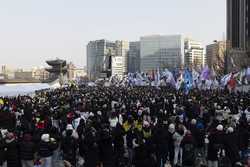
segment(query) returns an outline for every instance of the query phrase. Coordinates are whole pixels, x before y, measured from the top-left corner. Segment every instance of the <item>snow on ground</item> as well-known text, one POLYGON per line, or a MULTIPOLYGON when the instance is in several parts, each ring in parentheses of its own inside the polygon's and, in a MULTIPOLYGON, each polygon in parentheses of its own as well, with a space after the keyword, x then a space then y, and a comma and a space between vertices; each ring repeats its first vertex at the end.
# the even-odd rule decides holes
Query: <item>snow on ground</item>
POLYGON ((51 89, 59 87, 59 85, 57 84, 52 84, 54 85, 43 83, 32 83, 28 84, 6 84, 0 85, 0 96, 13 96, 22 95, 33 94, 35 91, 45 89, 51 89))

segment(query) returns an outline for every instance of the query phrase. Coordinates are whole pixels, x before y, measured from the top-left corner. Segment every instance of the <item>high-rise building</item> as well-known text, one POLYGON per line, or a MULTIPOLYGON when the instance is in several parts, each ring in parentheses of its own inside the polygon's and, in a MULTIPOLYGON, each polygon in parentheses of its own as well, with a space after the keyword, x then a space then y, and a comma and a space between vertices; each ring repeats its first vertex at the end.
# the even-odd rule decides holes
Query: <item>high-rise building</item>
POLYGON ((138 41, 134 42, 130 42, 129 45, 128 60, 128 72, 133 73, 140 71, 140 42, 138 41))
POLYGON ((186 67, 195 68, 199 68, 203 67, 206 63, 206 58, 204 52, 204 48, 202 46, 201 42, 196 41, 188 38, 186 38, 185 41, 185 65, 186 67))
POLYGON ((115 41, 115 42, 102 39, 103 40, 90 41, 87 46, 87 73, 89 78, 92 79, 96 79, 102 77, 104 78, 109 77, 112 75, 117 75, 121 76, 127 73, 127 59, 129 47, 129 43, 125 41, 115 41))
MULTIPOLYGON (((111 75, 111 56, 115 54, 115 44, 116 43, 102 39, 103 40, 90 41, 87 46, 87 72, 88 76, 90 79, 94 79, 98 78, 102 76, 102 74, 109 75, 111 75)), ((107 77, 109 76, 105 76, 103 77, 107 77)))
POLYGON ((166 68, 170 69, 183 67, 184 63, 184 39, 182 35, 164 35, 166 36, 158 35, 153 35, 151 36, 145 36, 140 38, 140 59, 141 57, 140 67, 141 71, 148 72, 158 69, 162 70, 166 68))
POLYGON ((225 62, 226 67, 226 71, 230 72, 233 69, 241 68, 245 66, 250 65, 250 32, 250 4, 249 0, 227 0, 227 52, 225 62), (236 62, 238 61, 239 63, 236 62), (233 68, 228 68, 231 67, 233 68))
POLYGON ((249 50, 250 48, 250 4, 249 0, 227 0, 227 39, 230 43, 230 47, 234 48, 247 49, 249 50))
POLYGON ((206 46, 206 52, 207 64, 209 68, 213 68, 216 73, 219 74, 223 74, 224 72, 225 59, 226 43, 225 41, 217 41, 214 43, 206 46))
POLYGON ((128 70, 128 56, 129 46, 129 42, 125 41, 116 41, 115 44, 115 55, 112 56, 111 66, 112 68, 112 75, 115 75, 122 76, 126 74, 127 74, 128 70))

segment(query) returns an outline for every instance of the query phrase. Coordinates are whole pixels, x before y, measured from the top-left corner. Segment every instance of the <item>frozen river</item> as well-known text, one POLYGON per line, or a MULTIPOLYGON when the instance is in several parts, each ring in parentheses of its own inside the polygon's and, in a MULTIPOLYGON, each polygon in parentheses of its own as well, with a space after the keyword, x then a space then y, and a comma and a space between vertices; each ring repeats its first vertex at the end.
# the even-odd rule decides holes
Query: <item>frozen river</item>
POLYGON ((0 96, 13 96, 22 95, 31 94, 38 90, 47 89, 51 89, 59 87, 59 84, 55 83, 54 84, 40 83, 30 83, 26 84, 26 83, 24 84, 4 84, 0 85, 0 96))

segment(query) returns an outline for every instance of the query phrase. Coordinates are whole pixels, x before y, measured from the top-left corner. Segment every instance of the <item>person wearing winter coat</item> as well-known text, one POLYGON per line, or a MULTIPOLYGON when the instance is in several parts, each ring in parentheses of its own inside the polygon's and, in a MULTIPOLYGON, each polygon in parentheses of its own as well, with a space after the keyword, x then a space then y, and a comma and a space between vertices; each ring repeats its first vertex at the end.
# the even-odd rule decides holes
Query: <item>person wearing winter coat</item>
POLYGON ((177 165, 178 161, 178 157, 180 157, 180 165, 182 165, 182 157, 183 151, 181 147, 181 143, 183 139, 184 135, 184 131, 183 127, 178 127, 178 128, 174 134, 173 133, 174 147, 174 165, 177 165))
POLYGON ((84 134, 84 138, 81 138, 79 148, 79 152, 81 157, 83 157, 85 161, 84 166, 87 167, 95 167, 98 165, 99 165, 100 160, 99 155, 100 154, 98 144, 98 138, 96 130, 92 127, 85 130, 87 131, 84 134))
POLYGON ((167 137, 169 137, 168 133, 168 129, 166 125, 164 124, 162 120, 159 120, 159 121, 156 126, 153 132, 153 140, 156 145, 156 151, 157 163, 157 167, 159 167, 163 166, 161 165, 166 163, 168 154, 168 143, 170 139, 167 137))
POLYGON ((211 133, 208 137, 209 142, 208 145, 208 153, 207 157, 208 161, 208 167, 218 167, 218 154, 219 150, 223 147, 223 142, 224 136, 223 127, 222 125, 218 125, 216 128, 216 131, 211 133))
POLYGON ((55 144, 51 141, 50 136, 49 134, 43 134, 41 137, 41 141, 39 145, 38 155, 41 157, 41 161, 42 161, 41 167, 52 167, 52 158, 53 152, 56 148, 55 149, 55 144))
POLYGON ((67 130, 70 130, 72 131, 72 135, 71 136, 77 140, 79 139, 79 136, 77 132, 73 127, 71 124, 67 124, 65 132, 64 130, 63 133, 63 137, 66 137, 66 134, 67 130))
POLYGON ((49 132, 50 133, 50 137, 53 141, 54 147, 55 148, 53 152, 52 159, 52 165, 55 166, 56 166, 58 162, 60 159, 60 152, 59 143, 61 143, 61 139, 60 136, 61 138, 59 131, 59 129, 58 129, 54 126, 53 125, 49 132))
POLYGON ((78 141, 74 138, 73 133, 73 127, 71 128, 68 127, 66 130, 66 134, 65 138, 64 136, 61 144, 61 148, 63 152, 63 160, 69 161, 73 166, 76 165, 76 155, 77 145, 78 147, 77 142, 78 141))
POLYGON ((194 151, 195 145, 195 141, 190 131, 188 130, 185 135, 183 139, 181 145, 182 150, 183 148, 182 164, 187 166, 194 166, 195 156, 195 149, 194 151))
POLYGON ((135 130, 132 126, 126 133, 125 148, 127 149, 128 153, 128 162, 131 167, 132 165, 132 164, 134 153, 133 145, 133 141, 135 137, 135 130))
POLYGON ((226 156, 227 157, 228 157, 232 165, 232 166, 236 166, 234 165, 240 160, 239 149, 237 143, 238 135, 235 133, 233 128, 231 127, 230 126, 227 130, 228 133, 225 136, 224 145, 226 156))
POLYGON ((175 149, 173 136, 175 132, 175 126, 174 124, 170 124, 168 128, 167 138, 169 139, 168 142, 168 148, 169 146, 168 151, 169 160, 172 166, 174 163, 175 149))
POLYGON ((2 166, 5 160, 4 156, 5 152, 5 145, 6 147, 4 139, 0 130, 0 166, 2 166))
POLYGON ((100 153, 100 157, 103 167, 115 167, 114 160, 114 151, 112 139, 111 133, 109 129, 108 128, 104 128, 100 133, 100 139, 99 143, 100 153))
POLYGON ((248 140, 250 137, 250 135, 247 122, 242 120, 241 122, 240 120, 240 124, 238 128, 238 143, 241 154, 241 157, 245 156, 244 155, 244 154, 248 148, 248 144, 249 140, 248 140))
POLYGON ((78 126, 76 130, 78 134, 79 138, 83 135, 85 126, 85 122, 84 119, 80 119, 79 125, 78 126))
POLYGON ((114 146, 115 162, 116 166, 119 166, 120 162, 121 164, 123 160, 124 151, 125 153, 124 146, 124 139, 125 131, 120 123, 117 123, 115 127, 113 128, 112 129, 112 135, 114 146))
POLYGON ((25 134, 22 141, 19 143, 20 153, 20 157, 22 165, 22 167, 33 167, 34 165, 33 159, 34 161, 35 146, 34 142, 32 140, 32 136, 29 134, 25 134))
POLYGON ((8 133, 6 137, 6 149, 7 149, 6 153, 7 167, 20 167, 21 165, 19 159, 18 148, 18 144, 15 136, 14 133, 8 133))
POLYGON ((145 141, 141 136, 137 136, 133 141, 134 151, 134 163, 135 167, 155 167, 153 161, 152 162, 152 157, 150 156, 150 152, 147 148, 146 143, 145 145, 145 141))
POLYGON ((193 120, 191 121, 192 124, 192 121, 194 122, 193 123, 195 122, 194 126, 190 129, 193 137, 195 141, 195 156, 201 158, 205 163, 205 146, 204 148, 205 144, 205 131, 204 126, 202 122, 198 122, 197 124, 196 120, 193 120))

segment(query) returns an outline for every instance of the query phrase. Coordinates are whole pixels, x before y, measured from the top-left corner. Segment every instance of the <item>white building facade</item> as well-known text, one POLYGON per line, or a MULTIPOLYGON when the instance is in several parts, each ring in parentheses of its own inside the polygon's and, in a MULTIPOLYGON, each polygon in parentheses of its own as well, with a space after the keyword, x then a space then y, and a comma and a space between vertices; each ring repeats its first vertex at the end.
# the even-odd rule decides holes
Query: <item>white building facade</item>
POLYGON ((186 67, 195 68, 201 68, 205 66, 206 62, 205 52, 203 47, 201 43, 197 41, 187 38, 185 40, 185 65, 186 67))

